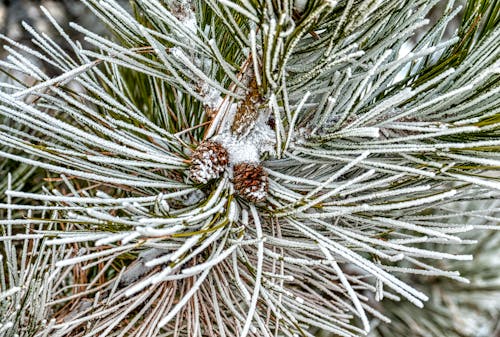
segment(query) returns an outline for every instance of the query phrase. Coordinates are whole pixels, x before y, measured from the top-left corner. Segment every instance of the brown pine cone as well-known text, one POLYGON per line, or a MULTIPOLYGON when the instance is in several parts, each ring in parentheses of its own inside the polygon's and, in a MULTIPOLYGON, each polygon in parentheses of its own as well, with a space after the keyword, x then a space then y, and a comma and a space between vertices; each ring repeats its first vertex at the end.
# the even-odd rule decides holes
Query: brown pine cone
POLYGON ((242 163, 234 165, 233 183, 236 191, 239 195, 252 202, 258 202, 263 200, 266 198, 268 190, 268 176, 261 164, 247 163, 242 163))
POLYGON ((232 133, 238 137, 243 137, 247 135, 251 131, 255 124, 259 116, 259 112, 258 107, 262 103, 262 99, 258 91, 257 81, 253 78, 250 82, 247 94, 244 100, 238 104, 234 119, 232 123, 231 128, 232 133))
POLYGON ((208 140, 201 143, 199 145, 193 153, 191 157, 190 178, 197 183, 206 183, 211 180, 219 178, 222 172, 224 171, 228 164, 229 159, 227 150, 220 144, 216 142, 208 140))

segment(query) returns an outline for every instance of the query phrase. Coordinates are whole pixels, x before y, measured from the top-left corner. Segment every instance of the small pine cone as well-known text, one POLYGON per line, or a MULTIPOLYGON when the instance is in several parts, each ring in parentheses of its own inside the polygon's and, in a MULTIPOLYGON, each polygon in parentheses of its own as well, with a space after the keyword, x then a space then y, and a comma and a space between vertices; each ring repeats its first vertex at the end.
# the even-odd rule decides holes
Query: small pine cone
POLYGON ((198 183, 206 183, 210 180, 219 178, 221 174, 228 165, 228 151, 220 144, 213 141, 203 141, 192 154, 191 159, 190 176, 192 180, 198 183))
POLYGON ((263 200, 266 198, 268 190, 268 175, 260 164, 245 163, 235 164, 234 168, 233 181, 234 187, 238 194, 243 197, 252 202, 258 202, 263 200))
POLYGON ((231 126, 231 130, 233 134, 239 137, 243 137, 247 135, 253 128, 259 116, 259 112, 258 107, 262 103, 262 99, 258 91, 257 81, 253 78, 250 82, 247 94, 244 100, 238 104, 234 118, 231 126))

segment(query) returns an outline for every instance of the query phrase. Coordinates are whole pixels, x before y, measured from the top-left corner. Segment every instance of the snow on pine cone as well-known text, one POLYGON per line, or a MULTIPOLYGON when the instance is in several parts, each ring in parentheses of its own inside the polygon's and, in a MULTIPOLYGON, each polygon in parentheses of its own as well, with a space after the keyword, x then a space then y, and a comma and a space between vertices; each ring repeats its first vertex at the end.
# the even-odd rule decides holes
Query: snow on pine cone
POLYGON ((244 100, 238 104, 237 108, 231 127, 231 132, 239 138, 244 137, 249 134, 254 127, 258 119, 259 115, 259 111, 258 107, 262 102, 262 98, 259 93, 257 83, 254 77, 249 84, 248 92, 246 95, 244 100))
POLYGON ((224 171, 228 164, 228 151, 220 144, 213 141, 203 141, 192 154, 191 159, 190 176, 192 180, 198 183, 206 183, 211 180, 219 178, 222 172, 224 171))
POLYGON ((262 166, 263 165, 252 163, 242 163, 234 165, 233 181, 234 187, 237 193, 241 196, 252 202, 258 202, 263 200, 266 198, 268 190, 268 177, 262 166))

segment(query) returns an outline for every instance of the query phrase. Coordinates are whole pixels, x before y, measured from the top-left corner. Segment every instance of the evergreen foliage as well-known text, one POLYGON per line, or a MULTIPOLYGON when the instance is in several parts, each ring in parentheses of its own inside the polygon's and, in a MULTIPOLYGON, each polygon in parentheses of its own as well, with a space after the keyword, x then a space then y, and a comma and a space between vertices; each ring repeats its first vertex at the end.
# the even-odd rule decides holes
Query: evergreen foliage
POLYGON ((500 286, 492 268, 492 258, 500 245, 493 235, 472 254, 462 248, 482 236, 477 231, 498 229, 499 216, 500 118, 500 49, 499 4, 494 1, 470 0, 463 8, 448 0, 440 20, 430 26, 427 16, 439 1, 291 0, 133 0, 128 11, 113 0, 82 0, 108 28, 111 36, 101 36, 75 23, 70 26, 84 36, 89 48, 72 39, 44 9, 48 19, 68 45, 63 49, 47 36, 23 24, 32 35, 36 51, 4 37, 9 55, 0 65, 5 77, 0 83, 0 174, 5 177, 0 185, 6 196, 1 211, 0 334, 13 336, 314 336, 319 329, 339 336, 391 336, 390 320, 402 336, 465 336, 449 321, 457 307, 482 308, 481 296, 459 297, 470 277, 479 292, 482 278, 493 280, 486 290, 498 297, 500 286), (449 24, 460 12, 463 16, 458 29, 449 40, 442 38, 449 24), (214 169, 205 175, 206 159, 227 151, 214 169), (50 77, 40 64, 47 64, 59 74, 50 77), (411 38, 423 30, 424 34, 412 45, 411 38), (194 159, 199 178, 192 180, 194 159), (199 150, 203 141, 214 142, 199 150))

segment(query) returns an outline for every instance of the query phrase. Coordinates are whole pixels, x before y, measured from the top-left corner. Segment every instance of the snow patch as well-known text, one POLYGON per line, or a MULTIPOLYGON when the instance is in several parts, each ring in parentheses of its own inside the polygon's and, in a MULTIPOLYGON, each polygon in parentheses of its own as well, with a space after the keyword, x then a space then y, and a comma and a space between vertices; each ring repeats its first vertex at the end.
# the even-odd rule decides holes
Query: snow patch
MULTIPOLYGON (((228 151, 229 157, 229 163, 233 165, 241 163, 260 163, 260 158, 264 153, 268 153, 271 155, 275 155, 275 144, 276 146, 275 133, 267 123, 267 115, 261 113, 257 121, 250 132, 246 136, 241 138, 236 135, 233 135, 229 130, 231 123, 226 123, 223 127, 223 132, 212 139, 221 144, 228 151)), ((228 120, 231 120, 233 116, 229 116, 228 120)))
POLYGON ((182 22, 186 28, 194 34, 196 33, 197 29, 197 22, 193 12, 190 12, 188 17, 183 20, 182 22))
POLYGON ((254 143, 244 140, 240 140, 235 136, 229 133, 224 133, 214 137, 214 141, 218 142, 228 151, 229 157, 229 163, 233 165, 240 163, 246 162, 251 163, 258 163, 260 157, 259 152, 257 147, 254 143))

